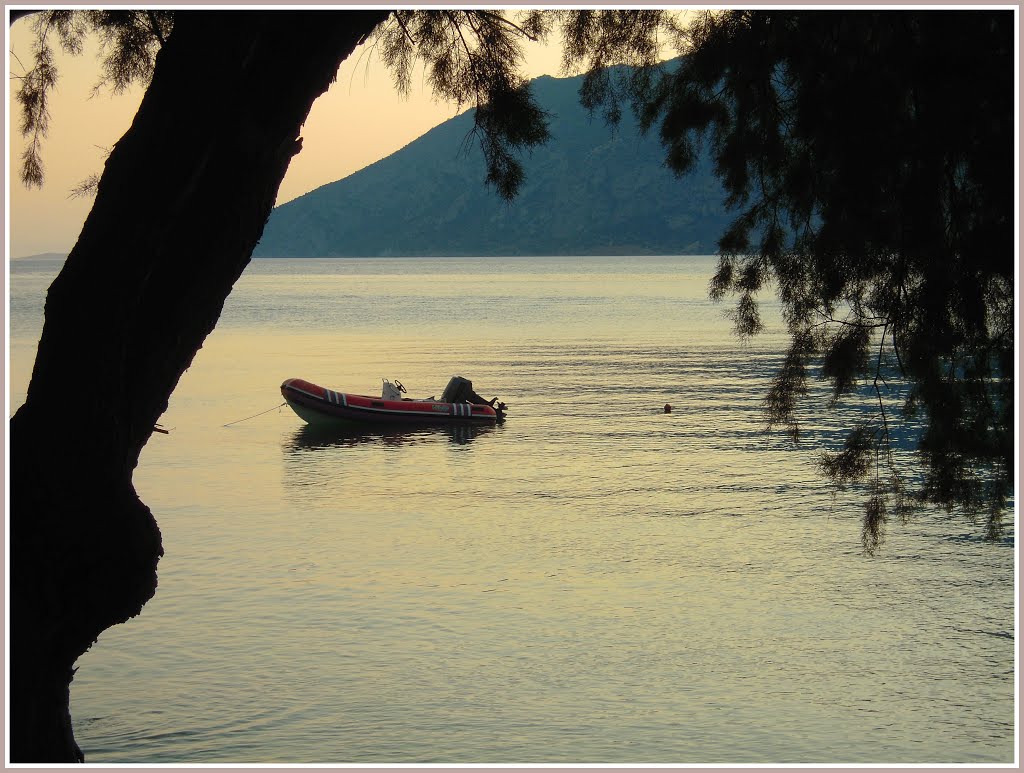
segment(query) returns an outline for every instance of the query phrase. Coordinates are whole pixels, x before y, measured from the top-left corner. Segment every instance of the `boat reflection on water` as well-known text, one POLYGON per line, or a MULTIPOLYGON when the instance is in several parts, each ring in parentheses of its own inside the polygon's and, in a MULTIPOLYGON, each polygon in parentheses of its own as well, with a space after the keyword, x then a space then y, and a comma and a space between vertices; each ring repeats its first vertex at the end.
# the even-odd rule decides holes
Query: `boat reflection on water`
POLYGON ((369 444, 378 444, 382 446, 397 446, 431 441, 446 436, 449 442, 458 445, 465 445, 477 438, 492 432, 500 425, 490 424, 453 423, 451 424, 394 427, 378 426, 331 427, 319 425, 305 425, 291 435, 284 445, 285 453, 292 453, 310 450, 351 447, 369 444))
POLYGON ((421 487, 425 479, 429 487, 463 470, 475 441, 495 431, 499 425, 455 424, 396 427, 370 427, 336 428, 308 425, 282 437, 283 465, 282 483, 285 491, 298 496, 303 508, 318 507, 334 508, 355 498, 381 495, 398 496, 408 492, 411 473, 421 487))

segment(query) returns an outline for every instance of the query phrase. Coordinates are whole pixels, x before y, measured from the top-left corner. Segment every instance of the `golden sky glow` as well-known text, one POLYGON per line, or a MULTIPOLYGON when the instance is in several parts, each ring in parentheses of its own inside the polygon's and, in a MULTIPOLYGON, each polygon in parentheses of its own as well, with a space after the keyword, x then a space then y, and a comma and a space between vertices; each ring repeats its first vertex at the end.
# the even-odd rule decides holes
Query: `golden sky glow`
MULTIPOLYGON (((102 170, 105 149, 112 147, 129 126, 144 92, 141 86, 117 97, 105 92, 89 97, 99 76, 95 44, 76 58, 57 53, 60 79, 51 100, 51 122, 43 153, 46 181, 43 190, 26 190, 16 176, 24 143, 19 131, 20 119, 13 93, 17 90, 16 80, 8 79, 9 89, 9 257, 18 257, 46 252, 67 252, 74 245, 91 205, 91 199, 69 197, 69 191, 84 179, 102 170)), ((414 82, 409 99, 400 98, 393 88, 391 75, 377 57, 363 47, 344 62, 331 89, 315 103, 302 132, 304 149, 292 162, 281 188, 278 203, 282 203, 320 186, 342 178, 398 150, 433 127, 456 115, 455 105, 434 102, 425 82, 414 82)), ((31 21, 23 18, 8 27, 9 74, 14 77, 31 65, 31 21)), ((545 47, 530 45, 526 75, 559 74, 560 51, 556 43, 545 47)))

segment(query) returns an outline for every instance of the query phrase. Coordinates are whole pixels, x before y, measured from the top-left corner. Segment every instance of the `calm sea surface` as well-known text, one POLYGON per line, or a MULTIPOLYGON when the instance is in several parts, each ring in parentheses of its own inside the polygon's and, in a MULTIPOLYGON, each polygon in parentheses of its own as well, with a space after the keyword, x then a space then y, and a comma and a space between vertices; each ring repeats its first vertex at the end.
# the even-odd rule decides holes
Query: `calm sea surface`
MULTIPOLYGON (((732 337, 724 306, 706 300, 713 258, 255 260, 229 299, 220 324, 179 384, 162 422, 172 433, 151 438, 134 480, 159 522, 165 542, 158 593, 138 618, 106 632, 80 661, 71 696, 77 737, 91 763, 1012 763, 1014 759, 1015 555, 1012 514, 1007 539, 991 544, 968 522, 940 513, 890 526, 883 552, 868 558, 859 544, 860 495, 827 491, 814 468, 818 448, 851 421, 852 408, 830 415, 811 402, 805 412, 807 442, 798 447, 764 431, 758 405, 785 346, 776 307, 766 306, 769 332, 745 346, 732 337), (378 394, 382 378, 402 380, 412 396, 437 396, 455 373, 510 405, 507 423, 486 429, 314 434, 280 401, 279 384, 295 375, 343 391, 378 394)), ((58 266, 50 260, 10 263, 10 409, 22 403, 41 323, 43 293, 58 266)))

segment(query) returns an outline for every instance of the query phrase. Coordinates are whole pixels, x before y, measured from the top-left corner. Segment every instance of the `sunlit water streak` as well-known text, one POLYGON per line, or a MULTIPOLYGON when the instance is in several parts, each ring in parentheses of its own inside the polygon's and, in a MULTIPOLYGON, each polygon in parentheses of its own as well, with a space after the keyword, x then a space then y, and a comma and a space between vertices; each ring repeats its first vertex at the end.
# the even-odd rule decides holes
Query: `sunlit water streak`
MULTIPOLYGON (((1014 548, 1012 534, 997 544, 978 539, 979 529, 953 516, 933 514, 890 528, 883 553, 870 559, 859 550, 859 492, 830 493, 814 468, 819 443, 833 443, 857 411, 829 414, 809 404, 800 448, 764 431, 759 404, 785 346, 776 308, 768 304, 769 332, 745 346, 733 339, 722 309, 705 298, 714 262, 706 258, 256 261, 230 297, 220 324, 180 384, 161 423, 173 432, 152 438, 136 474, 137 489, 158 518, 166 542, 158 592, 139 618, 106 632, 80 663, 71 698, 78 739, 92 762, 494 763, 498 762, 741 763, 1014 761, 1014 548), (510 405, 508 422, 494 427, 327 434, 309 431, 287 408, 224 427, 277 404, 281 380, 296 375, 342 390, 374 392, 384 377, 401 379, 415 396, 437 395, 456 372, 510 405)), ((23 400, 42 317, 41 298, 56 264, 12 263, 10 367, 11 411, 23 400)))

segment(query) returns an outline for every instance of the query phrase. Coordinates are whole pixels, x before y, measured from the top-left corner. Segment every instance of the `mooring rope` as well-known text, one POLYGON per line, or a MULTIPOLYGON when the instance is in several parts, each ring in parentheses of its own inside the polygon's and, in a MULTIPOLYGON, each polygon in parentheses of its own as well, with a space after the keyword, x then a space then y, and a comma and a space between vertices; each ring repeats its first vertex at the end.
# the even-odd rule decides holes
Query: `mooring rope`
POLYGON ((286 402, 282 402, 282 403, 271 408, 261 412, 245 418, 230 422, 222 426, 227 427, 254 418, 261 416, 274 410, 279 409, 287 404, 286 402))

